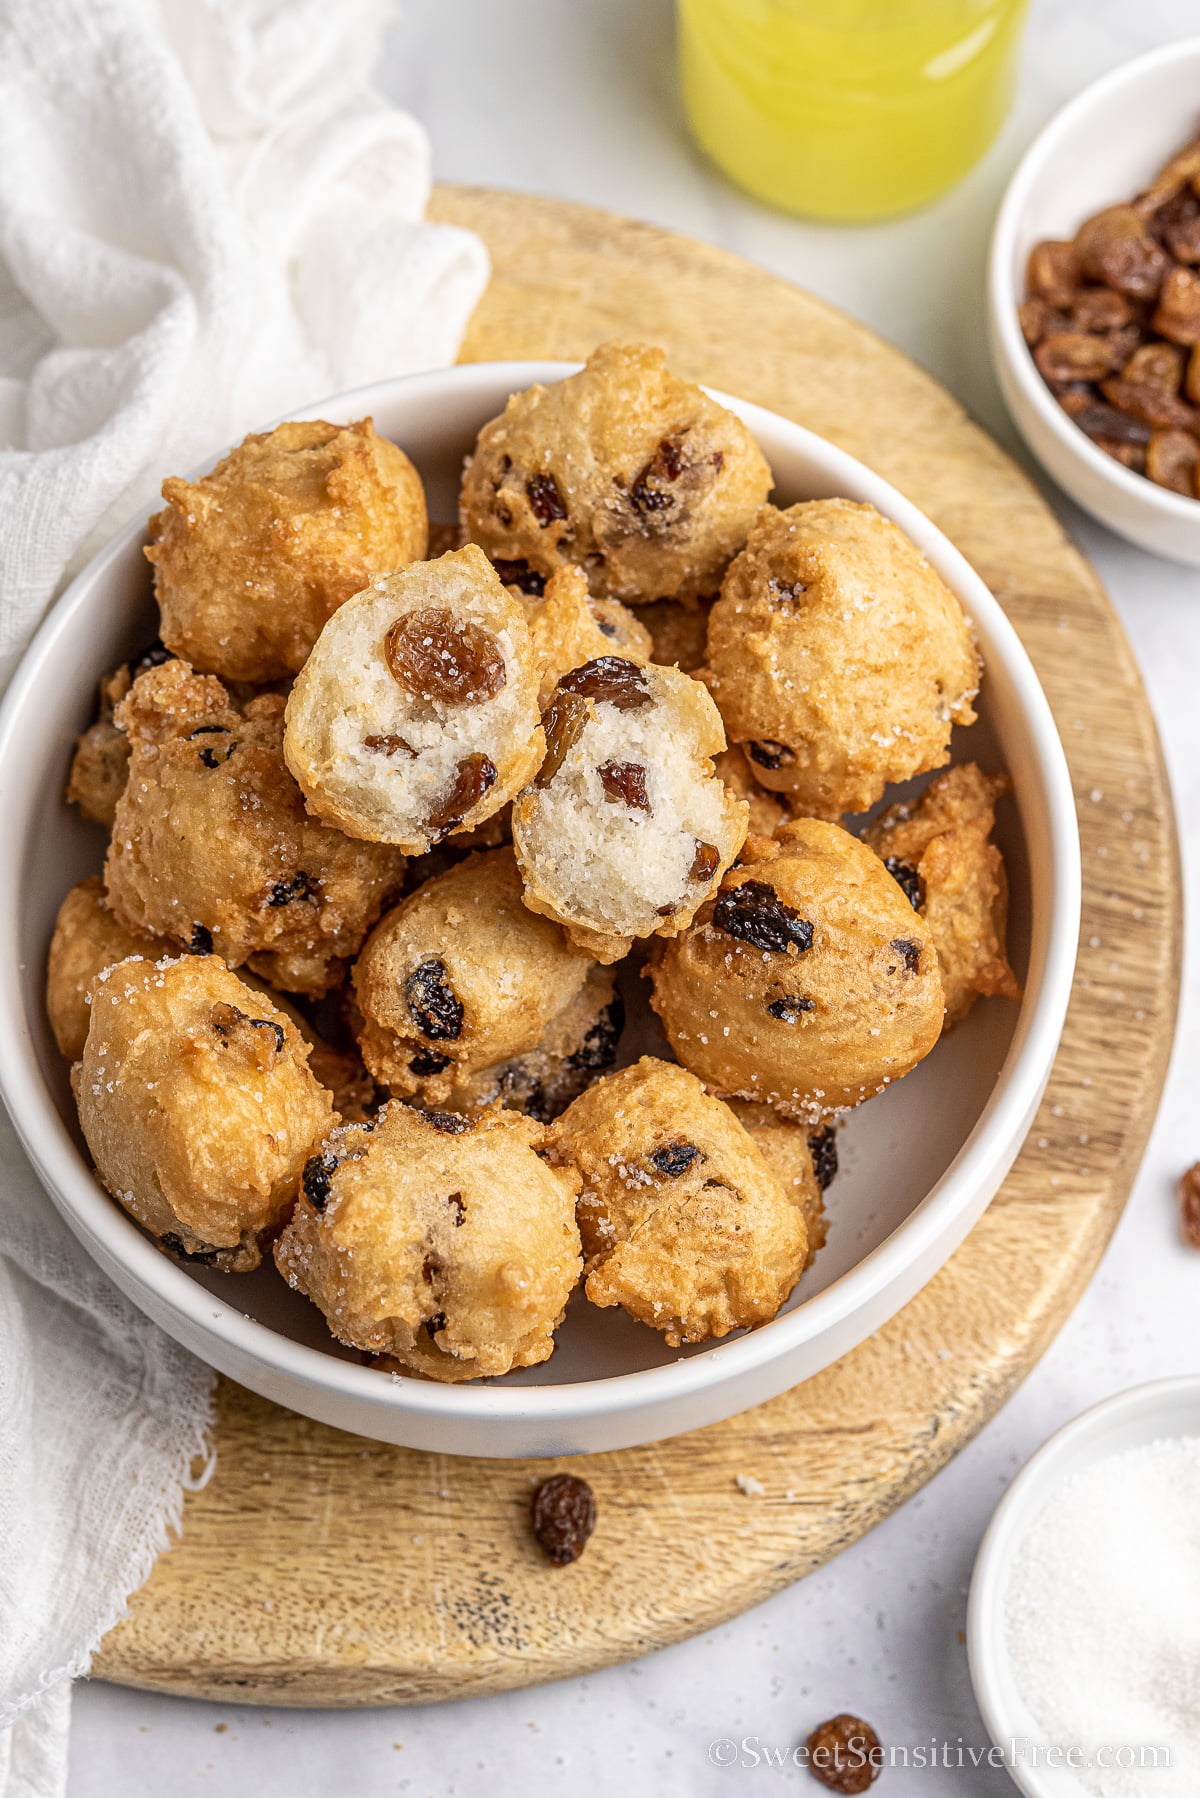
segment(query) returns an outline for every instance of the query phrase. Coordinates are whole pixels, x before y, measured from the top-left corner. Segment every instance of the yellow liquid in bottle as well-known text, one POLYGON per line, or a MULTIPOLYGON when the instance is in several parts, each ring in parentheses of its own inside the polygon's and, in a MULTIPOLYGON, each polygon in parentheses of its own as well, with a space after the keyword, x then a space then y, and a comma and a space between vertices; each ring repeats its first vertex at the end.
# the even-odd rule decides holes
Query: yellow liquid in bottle
POLYGON ((1027 0, 678 0, 681 79, 691 128, 698 142, 733 180, 770 205, 820 218, 852 220, 886 217, 927 204, 961 177, 990 144, 1010 106, 1027 0))

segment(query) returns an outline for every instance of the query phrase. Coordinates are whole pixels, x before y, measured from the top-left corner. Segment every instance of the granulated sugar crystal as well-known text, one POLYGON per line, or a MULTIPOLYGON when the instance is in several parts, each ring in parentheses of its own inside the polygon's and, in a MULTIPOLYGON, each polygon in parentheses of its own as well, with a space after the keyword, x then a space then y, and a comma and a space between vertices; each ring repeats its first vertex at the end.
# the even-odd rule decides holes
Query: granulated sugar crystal
POLYGON ((1044 1743, 1079 1748, 1089 1765, 1074 1761, 1079 1789, 1100 1798, 1196 1798, 1200 1793, 1200 1436, 1159 1441, 1107 1457, 1062 1481, 1017 1549, 1006 1598, 1007 1644, 1016 1683, 1044 1743))

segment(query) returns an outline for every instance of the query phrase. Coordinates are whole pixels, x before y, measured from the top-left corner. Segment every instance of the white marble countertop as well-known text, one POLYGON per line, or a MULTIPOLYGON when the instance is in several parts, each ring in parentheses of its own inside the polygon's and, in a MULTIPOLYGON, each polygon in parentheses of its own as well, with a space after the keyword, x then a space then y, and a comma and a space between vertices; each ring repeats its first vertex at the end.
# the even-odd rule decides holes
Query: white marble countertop
MULTIPOLYGON (((868 1717, 886 1742, 987 1744, 973 1703, 961 1635, 971 1561, 990 1514, 1012 1474, 1053 1429, 1097 1398, 1148 1378, 1200 1369, 1196 1328, 1200 1259, 1177 1241, 1174 1180, 1200 1153, 1200 983, 1187 975, 1172 1077, 1133 1199, 1097 1277, 1049 1353, 998 1418, 916 1499, 837 1561, 727 1626, 635 1664, 576 1681, 448 1706, 365 1712, 301 1712, 191 1703, 93 1684, 76 1688, 69 1798, 160 1797, 356 1794, 522 1792, 528 1798, 558 1798, 565 1787, 694 1798, 788 1783, 817 1792, 803 1771, 711 1764, 708 1747, 718 1737, 789 1750, 819 1719, 846 1708, 868 1717)), ((430 127, 440 177, 560 195, 646 218, 720 244, 816 291, 872 325, 938 375, 1010 450, 1017 447, 990 373, 982 329, 984 245, 1007 173, 1044 117, 1096 74, 1144 49, 1200 29, 1196 0, 1034 0, 1019 106, 989 156, 952 195, 922 215, 869 228, 826 228, 773 215, 738 194, 696 155, 684 134, 673 78, 671 0, 410 0, 383 67, 381 84, 430 127)), ((1200 575, 1125 546, 1053 493, 1050 498, 1105 580, 1133 643, 1154 704, 1174 780, 1195 927, 1200 899, 1200 767, 1189 725, 1200 663, 1200 575)), ((939 1797, 1013 1792, 1006 1774, 950 1770, 886 1773, 878 1789, 939 1797)))

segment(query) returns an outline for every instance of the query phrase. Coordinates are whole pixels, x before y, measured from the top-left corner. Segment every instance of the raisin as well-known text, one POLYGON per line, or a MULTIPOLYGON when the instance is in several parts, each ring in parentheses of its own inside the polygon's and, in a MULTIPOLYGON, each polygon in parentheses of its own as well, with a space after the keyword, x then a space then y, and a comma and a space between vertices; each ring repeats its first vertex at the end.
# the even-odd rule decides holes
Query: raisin
POLYGON ((142 673, 176 658, 173 652, 167 649, 161 638, 156 638, 133 656, 127 664, 131 679, 135 679, 142 673))
POLYGON ((494 558, 493 565, 501 582, 506 585, 515 586, 526 595, 539 598, 544 595, 547 577, 533 568, 527 560, 494 558))
POLYGON ((497 780, 497 769, 489 757, 481 753, 473 753, 459 763, 455 779, 449 791, 428 819, 429 828, 445 834, 462 822, 467 813, 477 804, 497 780))
POLYGON ((815 1001, 808 997, 784 995, 766 1004, 766 1008, 769 1014, 781 1021, 790 1024, 797 1022, 801 1016, 816 1009, 815 1001))
POLYGON ((746 745, 747 753, 752 761, 769 770, 774 770, 791 764, 795 758, 793 750, 785 744, 772 740, 749 741, 746 745))
POLYGON ((338 1157, 328 1150, 309 1158, 304 1167, 302 1178, 303 1191, 312 1208, 319 1213, 323 1213, 331 1195, 330 1181, 339 1164, 338 1157))
POLYGON ((186 947, 186 952, 196 954, 206 955, 213 952, 213 938, 211 930, 200 922, 194 922, 191 936, 186 947))
POLYGON ((451 1064, 451 1058, 428 1050, 421 1050, 409 1060, 409 1070, 420 1077, 439 1073, 451 1064))
POLYGON ((866 1792, 877 1777, 882 1763, 883 1753, 878 1736, 868 1724, 853 1715, 843 1713, 817 1726, 807 1739, 808 1766, 814 1777, 828 1789, 839 1794, 855 1795, 866 1792))
POLYGON ((441 1272, 440 1264, 432 1257, 426 1255, 422 1268, 422 1277, 426 1283, 432 1285, 436 1274, 441 1272))
POLYGON ((1069 328, 1076 332, 1091 333, 1107 333, 1129 325, 1134 318, 1129 299, 1106 286, 1085 287, 1077 295, 1071 309, 1069 328))
POLYGON ((1113 347, 1104 338, 1080 332, 1067 331, 1053 333, 1042 340, 1034 352, 1034 361, 1047 382, 1094 381, 1110 374, 1116 365, 1113 347))
POLYGON ((296 900, 314 897, 318 890, 318 881, 301 869, 288 880, 274 883, 271 888, 267 900, 267 905, 272 908, 280 908, 296 900))
POLYGON ((1179 1183, 1180 1213, 1182 1231, 1186 1243, 1193 1248, 1200 1248, 1200 1163, 1196 1163, 1185 1172, 1179 1183))
POLYGON ((363 747, 373 752, 389 755, 403 753, 415 757, 417 752, 400 735, 390 734, 373 734, 365 736, 363 740, 363 747))
POLYGON ((570 691, 556 694, 543 718, 543 728, 547 744, 547 752, 534 782, 539 789, 547 786, 561 767, 567 755, 581 736, 590 715, 585 701, 570 691))
MULTIPOLYGON (((229 759, 236 747, 232 739, 228 744, 202 746, 198 752, 202 764, 207 768, 214 769, 229 759)), ((231 732, 225 727, 213 724, 199 726, 188 735, 187 740, 191 740, 204 735, 222 735, 231 738, 231 732)))
POLYGON ((808 1135, 808 1144, 813 1166, 813 1171, 818 1187, 823 1193, 837 1175, 839 1165, 836 1132, 833 1126, 826 1125, 808 1135))
POLYGON ((565 1059, 564 1065, 567 1069, 583 1071, 600 1071, 609 1067, 615 1058, 617 1047, 625 1022, 625 1009, 622 997, 617 993, 588 1030, 580 1047, 565 1059))
POLYGON ((884 858, 884 867, 901 888, 915 911, 919 911, 924 902, 924 885, 916 866, 909 860, 895 856, 884 858))
POLYGON ((1143 421, 1135 419, 1109 406, 1097 402, 1071 414, 1076 424, 1093 440, 1104 444, 1121 443, 1139 447, 1148 444, 1152 428, 1143 421))
POLYGON ((642 515, 670 510, 676 503, 675 496, 664 490, 664 484, 669 485, 677 480, 684 466, 683 441, 685 431, 661 439, 653 457, 647 462, 630 487, 629 500, 634 510, 642 515))
POLYGON ((539 1484, 532 1495, 531 1520, 533 1533, 549 1561, 555 1566, 565 1566, 578 1559, 595 1527, 597 1515, 595 1496, 589 1484, 575 1475, 557 1474, 539 1484))
POLYGON ((462 1134, 470 1128, 470 1120, 460 1113, 431 1108, 423 1114, 426 1120, 439 1132, 449 1134, 462 1134))
POLYGON ((709 881, 720 865, 720 852, 716 846, 697 839, 695 852, 689 872, 691 878, 698 881, 709 881))
POLYGON ((423 1326, 431 1339, 440 1331, 445 1329, 447 1321, 445 1311, 438 1311, 423 1322, 423 1326))
POLYGON ((813 940, 813 925, 780 899, 771 886, 762 882, 748 881, 718 896, 712 918, 713 925, 724 933, 764 951, 782 953, 792 947, 803 953, 810 948, 813 940))
POLYGON ((600 617, 595 620, 601 633, 611 639, 615 639, 619 636, 618 626, 613 620, 600 617))
POLYGON ((1080 266, 1087 275, 1135 299, 1150 299, 1158 292, 1168 267, 1168 260, 1161 247, 1147 231, 1136 211, 1131 206, 1119 205, 1106 209, 1085 222, 1076 235, 1075 248, 1080 266))
POLYGON ((651 702, 651 695, 644 670, 637 664, 622 657, 604 656, 592 660, 569 672, 558 683, 557 693, 569 692, 599 702, 612 703, 620 712, 640 709, 651 702))
POLYGON ((1190 346, 1200 342, 1200 272, 1177 265, 1169 271, 1163 284, 1158 304, 1151 321, 1153 329, 1180 345, 1190 346))
POLYGON ((390 627, 384 641, 385 661, 400 688, 417 697, 458 705, 477 704, 495 696, 505 685, 507 676, 503 653, 495 633, 470 620, 464 620, 445 608, 428 608, 402 616, 390 627))
POLYGON ((1074 244, 1061 241, 1043 241, 1035 246, 1030 256, 1028 268, 1028 286, 1032 293, 1063 310, 1072 304, 1081 278, 1074 244))
POLYGON ((419 1033, 432 1040, 457 1040, 461 1034, 464 1014, 462 1004, 446 981, 445 963, 437 958, 429 958, 417 966, 405 980, 403 989, 419 1033))
POLYGON ((1154 483, 1192 498, 1197 497, 1197 468, 1200 445, 1190 433, 1177 429, 1154 431, 1147 449, 1145 472, 1154 483))
POLYGON ((679 1177, 699 1159, 706 1159, 701 1149, 695 1144, 680 1140, 662 1146, 651 1152, 647 1159, 657 1172, 667 1178, 673 1179, 679 1177))
POLYGON ((1181 348, 1165 342, 1151 342, 1141 345, 1122 370, 1123 379, 1156 387, 1177 395, 1183 380, 1184 354, 1181 348))
POLYGON ((1178 262, 1191 264, 1200 263, 1200 203, 1194 194, 1182 194, 1154 220, 1155 233, 1161 236, 1170 255, 1178 262))
POLYGON ((919 971, 921 948, 920 944, 909 939, 896 939, 889 944, 889 948, 899 955, 903 961, 906 971, 914 973, 919 971))
POLYGON ((1071 322, 1067 316, 1051 307, 1047 300, 1035 295, 1022 302, 1018 308, 1018 320, 1026 345, 1032 349, 1050 332, 1068 329, 1071 322))
POLYGON ((221 1255, 230 1253, 230 1250, 208 1245, 201 1245, 189 1250, 180 1236, 174 1233, 166 1233, 160 1237, 160 1244, 180 1260, 199 1265, 214 1265, 221 1255))
POLYGON ((452 1210, 454 1214, 454 1227, 461 1227, 465 1221, 465 1206, 460 1192, 454 1192, 447 1196, 446 1203, 452 1210))
POLYGON ((554 475, 547 473, 537 473, 530 477, 525 486, 527 499, 540 527, 544 529, 554 522, 565 520, 569 514, 554 475))
MULTIPOLYGON (((1101 383, 1101 390, 1108 401, 1121 412, 1159 428, 1186 428, 1195 418, 1195 410, 1179 397, 1156 383, 1139 381, 1121 375, 1101 383)), ((1165 346, 1143 346, 1148 348, 1165 346)))
POLYGON ((535 1121, 549 1123, 555 1114, 553 1104, 541 1081, 535 1079, 528 1089, 523 1102, 517 1106, 535 1121))
POLYGON ((623 802, 627 807, 652 814, 652 807, 646 791, 646 768, 641 764, 629 762, 608 762, 597 770, 608 801, 623 802))
POLYGON ((793 609, 808 590, 808 583, 798 580, 788 583, 773 578, 768 581, 767 592, 768 601, 773 608, 786 611, 793 609))

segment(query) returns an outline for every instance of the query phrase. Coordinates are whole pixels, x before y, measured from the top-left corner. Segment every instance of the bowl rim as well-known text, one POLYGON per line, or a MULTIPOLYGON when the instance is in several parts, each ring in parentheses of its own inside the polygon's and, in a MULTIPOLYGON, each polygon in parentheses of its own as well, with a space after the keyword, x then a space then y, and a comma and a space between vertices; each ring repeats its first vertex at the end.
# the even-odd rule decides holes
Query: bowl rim
POLYGON ((1131 471, 1098 448, 1054 400, 1020 331, 1017 308, 1024 297, 1021 273, 1013 269, 1014 250, 1032 188, 1053 161, 1064 139, 1094 106, 1122 88, 1190 57, 1200 63, 1200 34, 1170 42, 1116 66, 1092 82, 1057 110, 1032 140, 1011 175, 994 222, 988 251, 987 286, 993 345, 998 344, 1007 367, 1023 395, 1065 452, 1079 459, 1094 475, 1111 483, 1115 489, 1163 519, 1200 528, 1200 499, 1179 494, 1131 471))
MULTIPOLYGON (((215 1334, 260 1366, 338 1396, 427 1416, 453 1415, 456 1422, 567 1424, 659 1405, 742 1377, 863 1312, 946 1237, 962 1204, 962 1189, 977 1190, 993 1168, 1011 1163, 1010 1143, 1032 1116, 1057 1051, 1072 987, 1081 909, 1080 845, 1071 775, 1048 702, 1016 630, 986 584, 939 528, 884 479, 837 445, 781 415, 710 387, 710 395, 737 413, 754 433, 758 421, 793 438, 798 452, 819 462, 831 481, 870 493, 875 504, 916 542, 971 615, 983 613, 1019 708, 1045 799, 1050 868, 1044 953, 1040 968, 1034 968, 994 1087, 958 1153, 901 1225, 830 1286, 769 1323, 688 1356, 637 1371, 557 1384, 510 1386, 488 1382, 451 1385, 380 1372, 290 1339, 202 1286, 158 1250, 105 1191, 78 1149, 43 1078, 22 1003, 17 952, 0 958, 0 1051, 0 1090, 21 1141, 51 1197, 91 1251, 122 1266, 201 1336, 215 1334), (1039 991, 1028 996, 1036 970, 1039 991)), ((21 709, 42 686, 58 640, 111 564, 145 535, 140 515, 119 531, 70 582, 36 631, 0 704, 0 767, 20 766, 15 734, 21 709)), ((470 363, 372 383, 287 412, 289 419, 368 416, 397 393, 444 397, 446 388, 511 381, 510 391, 567 377, 581 363, 540 360, 470 363)), ((19 906, 0 908, 0 927, 15 937, 19 906)))
MULTIPOLYGON (((1051 1490, 1053 1471, 1078 1445, 1105 1434, 1108 1426, 1125 1414, 1134 1416, 1154 1409, 1159 1400, 1190 1399, 1200 1415, 1200 1373, 1157 1378, 1113 1393, 1090 1406, 1055 1430, 1021 1467, 994 1510, 977 1551, 969 1588, 966 1628, 969 1672, 978 1707, 993 1742, 1001 1747, 1023 1737, 1021 1721, 1005 1713, 1003 1695, 1012 1682, 1011 1665, 1005 1645, 1003 1603, 1014 1551, 1051 1490)), ((1006 1765, 1006 1771, 1028 1798, 1061 1798, 1086 1791, 1069 1768, 1047 1769, 1045 1776, 1035 1767, 1006 1765)))

